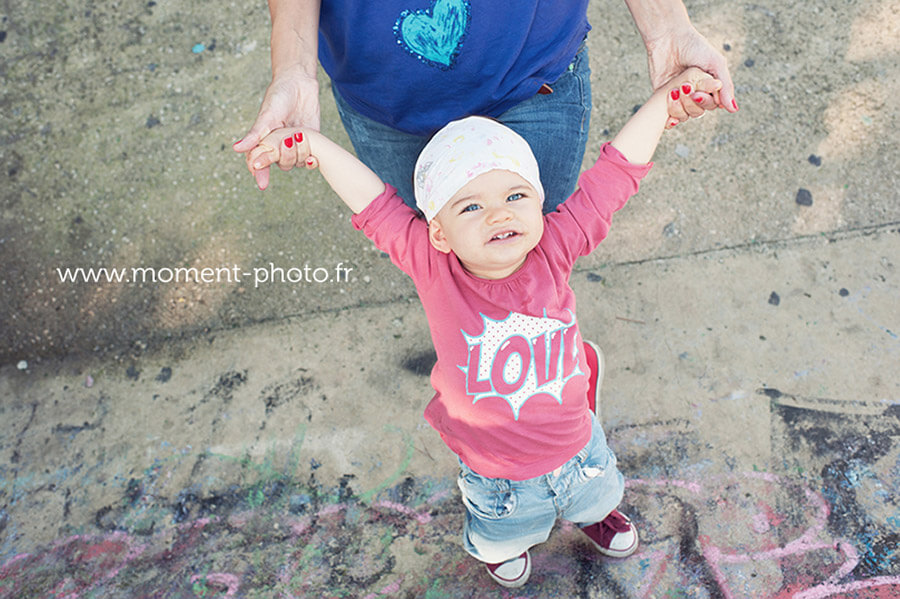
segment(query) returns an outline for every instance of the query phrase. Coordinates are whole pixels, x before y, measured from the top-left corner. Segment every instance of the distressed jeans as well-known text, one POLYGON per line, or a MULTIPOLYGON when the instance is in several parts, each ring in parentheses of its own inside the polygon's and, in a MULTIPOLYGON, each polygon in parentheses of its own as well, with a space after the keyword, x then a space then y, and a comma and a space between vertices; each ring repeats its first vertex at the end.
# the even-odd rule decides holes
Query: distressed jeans
POLYGON ((624 491, 624 479, 617 467, 616 457, 607 445, 605 434, 596 417, 592 415, 592 437, 586 446, 558 470, 532 479, 516 481, 483 477, 462 463, 458 483, 466 509, 466 517, 463 539, 464 548, 475 558, 484 562, 497 563, 516 557, 534 545, 546 541, 557 520, 563 519, 580 526, 586 526, 602 520, 621 503, 624 491))

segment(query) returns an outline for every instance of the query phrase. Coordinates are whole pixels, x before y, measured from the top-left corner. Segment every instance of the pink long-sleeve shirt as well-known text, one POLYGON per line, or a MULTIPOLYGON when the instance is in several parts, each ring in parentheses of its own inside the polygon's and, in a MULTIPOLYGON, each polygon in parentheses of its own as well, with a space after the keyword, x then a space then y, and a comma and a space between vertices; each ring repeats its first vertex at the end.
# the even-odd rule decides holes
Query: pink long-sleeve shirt
POLYGON ((523 480, 549 473, 573 457, 590 440, 591 424, 587 401, 588 371, 576 318, 576 299, 568 281, 576 259, 591 252, 607 236, 613 214, 635 193, 651 165, 632 165, 610 144, 605 144, 596 163, 580 176, 578 190, 553 213, 546 216, 543 237, 517 272, 501 280, 480 279, 467 272, 453 253, 440 253, 429 244, 426 222, 405 205, 390 186, 352 221, 413 280, 427 316, 437 359, 430 378, 435 394, 425 409, 425 417, 452 451, 475 472, 487 477, 523 480))

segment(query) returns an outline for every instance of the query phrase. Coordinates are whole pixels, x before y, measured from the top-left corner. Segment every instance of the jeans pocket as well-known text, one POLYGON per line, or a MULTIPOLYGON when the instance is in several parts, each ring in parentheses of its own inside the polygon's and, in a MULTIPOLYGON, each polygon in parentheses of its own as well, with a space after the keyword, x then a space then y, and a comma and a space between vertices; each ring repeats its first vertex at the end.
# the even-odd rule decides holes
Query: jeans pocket
POLYGON ((604 444, 603 446, 594 450, 579 461, 578 469, 580 480, 585 481, 603 476, 608 472, 616 469, 616 458, 612 451, 604 444))
POLYGON ((589 126, 590 114, 592 106, 591 91, 591 74, 588 50, 586 46, 577 53, 568 67, 556 81, 550 84, 554 92, 555 99, 567 106, 573 115, 577 113, 579 120, 579 132, 586 134, 589 126))
POLYGON ((494 479, 483 477, 471 471, 463 470, 458 479, 458 485, 460 489, 463 501, 468 511, 477 518, 489 520, 500 520, 511 516, 515 511, 518 505, 518 497, 516 491, 507 479, 494 479))

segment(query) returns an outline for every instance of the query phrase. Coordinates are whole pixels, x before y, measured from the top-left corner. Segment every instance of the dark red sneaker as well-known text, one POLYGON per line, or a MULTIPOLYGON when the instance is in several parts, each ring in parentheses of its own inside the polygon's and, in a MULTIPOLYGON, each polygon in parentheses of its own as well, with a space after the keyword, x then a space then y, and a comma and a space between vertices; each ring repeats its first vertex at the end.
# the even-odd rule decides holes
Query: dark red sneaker
POLYGON ((600 414, 599 408, 600 398, 600 390, 605 368, 605 363, 603 353, 597 345, 590 341, 584 339, 584 345, 587 365, 591 371, 587 373, 589 382, 588 397, 589 409, 596 414, 599 420, 600 414))
POLYGON ((487 563, 485 564, 489 574, 496 582, 505 587, 510 588, 517 588, 523 586, 527 581, 530 576, 532 567, 531 562, 530 553, 527 551, 518 556, 509 560, 499 563, 487 563))
POLYGON ((591 541, 599 552, 610 557, 623 558, 633 554, 639 545, 637 530, 628 518, 617 510, 613 510, 605 519, 597 523, 581 528, 591 541))

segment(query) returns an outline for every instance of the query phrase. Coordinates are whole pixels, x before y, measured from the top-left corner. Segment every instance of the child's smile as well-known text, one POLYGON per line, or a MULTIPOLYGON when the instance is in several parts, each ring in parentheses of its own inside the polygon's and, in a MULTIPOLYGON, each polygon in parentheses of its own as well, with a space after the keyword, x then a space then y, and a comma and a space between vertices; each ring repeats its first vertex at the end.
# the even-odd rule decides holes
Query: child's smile
POLYGON ((501 242, 506 241, 520 234, 516 231, 509 230, 492 236, 490 242, 501 242))

